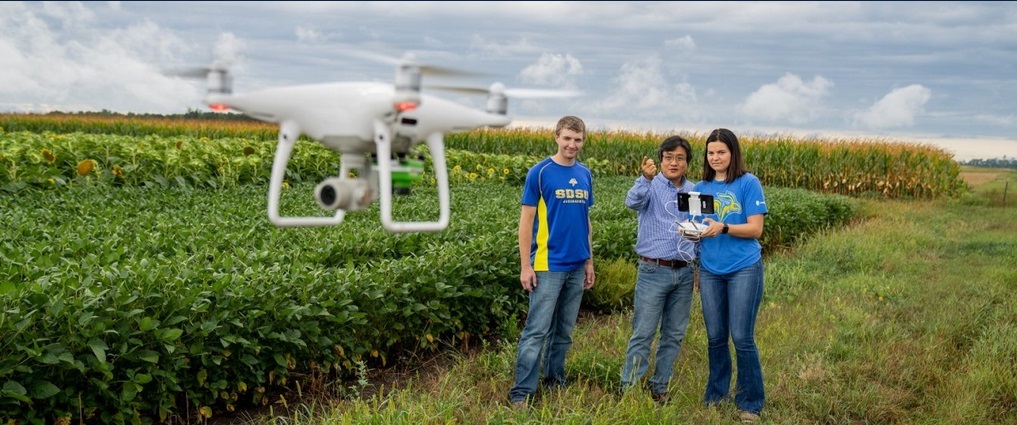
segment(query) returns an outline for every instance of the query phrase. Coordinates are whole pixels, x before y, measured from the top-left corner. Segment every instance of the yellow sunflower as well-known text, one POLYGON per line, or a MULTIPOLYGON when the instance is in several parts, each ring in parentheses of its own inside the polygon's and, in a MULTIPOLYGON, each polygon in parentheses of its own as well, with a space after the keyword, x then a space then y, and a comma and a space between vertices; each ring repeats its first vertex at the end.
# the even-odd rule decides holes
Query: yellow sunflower
POLYGON ((92 159, 87 159, 81 161, 77 164, 76 171, 79 176, 85 176, 92 172, 96 165, 96 161, 92 159))
POLYGON ((41 149, 41 154, 44 160, 51 164, 53 164, 54 163, 56 159, 55 154, 51 151, 47 149, 41 149))

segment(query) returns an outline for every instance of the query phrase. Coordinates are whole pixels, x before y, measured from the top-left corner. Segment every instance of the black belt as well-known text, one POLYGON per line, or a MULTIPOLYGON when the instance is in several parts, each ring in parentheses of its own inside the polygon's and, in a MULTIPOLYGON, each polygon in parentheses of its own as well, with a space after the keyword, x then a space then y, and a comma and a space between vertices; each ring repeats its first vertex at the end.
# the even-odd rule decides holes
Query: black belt
POLYGON ((672 268, 680 268, 688 266, 688 262, 681 260, 666 260, 649 258, 644 256, 640 256, 641 261, 657 264, 657 265, 672 268))

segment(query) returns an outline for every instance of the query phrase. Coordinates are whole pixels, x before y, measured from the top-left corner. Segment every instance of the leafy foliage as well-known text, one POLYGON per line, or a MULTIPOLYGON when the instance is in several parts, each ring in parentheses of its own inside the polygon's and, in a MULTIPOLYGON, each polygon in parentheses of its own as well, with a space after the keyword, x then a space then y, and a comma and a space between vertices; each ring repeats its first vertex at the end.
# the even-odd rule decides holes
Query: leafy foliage
MULTIPOLYGON (((4 229, 0 236, 0 281, 14 283, 2 285, 0 325, 0 382, 6 383, 0 416, 40 418, 77 414, 75 406, 84 405, 84 418, 104 422, 132 421, 136 417, 166 419, 186 404, 217 410, 268 402, 266 391, 314 373, 349 373, 359 360, 381 365, 403 349, 434 348, 439 341, 486 336, 525 306, 517 289, 518 259, 514 227, 496 224, 515 220, 515 208, 478 211, 476 217, 459 217, 451 232, 423 235, 389 235, 366 216, 350 217, 342 227, 326 231, 274 228, 263 218, 263 188, 251 186, 213 192, 175 188, 157 189, 73 186, 66 190, 0 198, 4 229), (490 220, 495 213, 508 218, 490 220)), ((470 210, 461 204, 480 197, 515 204, 517 195, 499 196, 496 186, 460 187, 456 210, 470 210)), ((412 211, 420 199, 405 199, 400 209, 412 211)))
MULTIPOLYGON (((512 130, 482 134, 498 139, 499 146, 543 146, 529 153, 450 149, 448 153, 453 190, 453 222, 444 233, 390 235, 377 224, 378 205, 348 217, 336 228, 278 229, 265 220, 264 199, 274 145, 256 128, 242 128, 235 133, 207 134, 194 122, 154 124, 147 120, 124 123, 108 117, 33 122, 33 131, 23 131, 24 118, 4 116, 0 135, 0 318, 0 418, 36 423, 76 420, 107 423, 140 423, 212 417, 245 405, 269 404, 274 391, 296 385, 322 385, 322 376, 355 377, 366 367, 387 364, 405 350, 432 349, 442 344, 508 335, 527 305, 518 285, 517 229, 519 188, 528 167, 548 153, 547 134, 512 130)), ((590 134, 586 163, 595 173, 594 248, 598 272, 624 289, 627 265, 634 261, 635 215, 622 202, 645 148, 631 149, 643 137, 655 149, 651 135, 590 134)), ((775 232, 764 240, 764 248, 784 246, 800 236, 849 219, 856 209, 848 197, 831 197, 767 186, 775 232)), ((293 153, 281 207, 285 215, 325 214, 309 201, 313 184, 338 170, 338 155, 316 144, 302 142, 293 153)), ((431 220, 438 214, 434 180, 424 178, 409 196, 396 198, 396 220, 431 220)), ((623 295, 598 300, 601 290, 587 306, 614 309, 623 295)))

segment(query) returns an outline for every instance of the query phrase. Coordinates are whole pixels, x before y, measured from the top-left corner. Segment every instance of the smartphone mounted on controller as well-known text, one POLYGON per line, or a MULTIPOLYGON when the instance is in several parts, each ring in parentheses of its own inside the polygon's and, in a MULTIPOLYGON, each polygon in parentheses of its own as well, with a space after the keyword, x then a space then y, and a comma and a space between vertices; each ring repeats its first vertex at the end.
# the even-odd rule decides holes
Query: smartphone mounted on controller
POLYGON ((682 212, 688 212, 693 217, 714 213, 714 196, 695 192, 678 193, 677 200, 678 206, 678 210, 682 212))
POLYGON ((678 223, 679 232, 683 236, 692 240, 698 240, 700 234, 709 227, 705 224, 692 220, 705 214, 714 214, 714 199, 712 195, 708 195, 695 192, 688 193, 678 193, 677 202, 679 211, 689 213, 690 219, 683 222, 678 223))

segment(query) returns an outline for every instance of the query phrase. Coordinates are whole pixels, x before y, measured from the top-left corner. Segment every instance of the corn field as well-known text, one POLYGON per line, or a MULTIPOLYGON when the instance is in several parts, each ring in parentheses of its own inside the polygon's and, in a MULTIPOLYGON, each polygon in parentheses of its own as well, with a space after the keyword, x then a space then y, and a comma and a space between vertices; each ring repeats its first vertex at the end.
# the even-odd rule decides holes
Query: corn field
MULTIPOLYGON (((57 184, 88 175, 118 183, 170 182, 214 186, 267 181, 273 155, 276 130, 271 124, 246 121, 181 120, 67 115, 7 115, 0 115, 0 163, 6 171, 0 174, 0 186, 23 182, 36 185, 57 184)), ((931 146, 874 140, 809 140, 783 136, 746 136, 740 139, 747 166, 767 186, 789 187, 843 195, 911 199, 929 199, 955 196, 967 188, 960 176, 960 166, 947 151, 931 146)), ((538 158, 555 153, 551 129, 502 129, 483 129, 446 135, 448 163, 453 179, 522 182, 528 166, 538 158)), ((580 159, 598 176, 638 175, 642 156, 655 157, 658 143, 670 135, 616 131, 593 131, 588 134, 580 159)), ((294 152, 295 179, 320 179, 338 171, 338 155, 306 140, 294 152)), ((697 181, 702 174, 705 134, 680 134, 691 142, 693 152, 687 177, 697 181)), ((427 154, 422 144, 417 151, 427 154)))

